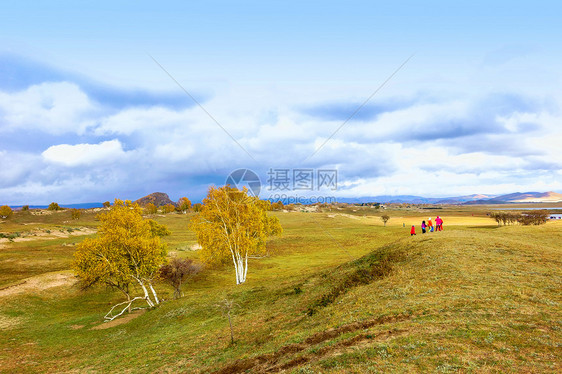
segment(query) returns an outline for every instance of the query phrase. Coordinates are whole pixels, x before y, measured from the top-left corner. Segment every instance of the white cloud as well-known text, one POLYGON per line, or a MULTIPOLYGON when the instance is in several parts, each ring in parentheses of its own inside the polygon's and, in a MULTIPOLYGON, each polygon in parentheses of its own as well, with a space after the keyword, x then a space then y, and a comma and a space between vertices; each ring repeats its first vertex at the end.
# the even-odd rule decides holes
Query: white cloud
POLYGON ((93 117, 98 108, 78 86, 72 83, 64 82, 49 83, 30 86, 25 90, 13 93, 0 92, 0 119, 3 123, 4 129, 18 130, 33 129, 57 135, 69 132, 80 134, 84 133, 86 129, 95 124, 93 117))
MULTIPOLYGON (((99 191, 110 191, 102 199, 110 199, 123 191, 123 198, 134 198, 158 190, 170 193, 173 199, 187 194, 190 189, 202 190, 201 185, 210 179, 219 180, 235 169, 245 167, 258 171, 265 184, 267 168, 286 167, 339 168, 340 188, 334 195, 345 196, 364 196, 380 194, 408 194, 436 196, 476 193, 503 193, 535 187, 541 190, 560 188, 559 171, 550 161, 562 159, 558 143, 560 115, 542 108, 535 113, 527 108, 524 113, 511 108, 498 114, 493 107, 486 107, 486 96, 462 94, 413 100, 412 105, 388 110, 370 121, 350 121, 313 157, 306 160, 343 122, 312 117, 300 111, 304 102, 318 103, 306 93, 286 88, 276 96, 276 90, 264 88, 263 95, 248 92, 246 87, 221 91, 203 104, 213 116, 258 162, 253 161, 201 108, 127 107, 110 113, 97 107, 76 85, 62 82, 37 85, 16 93, 0 93, 0 130, 38 129, 53 135, 64 134, 56 144, 43 146, 44 153, 3 152, 0 138, 1 176, 6 182, 0 188, 11 200, 31 201, 31 197, 62 201, 71 197, 65 191, 71 180, 91 196, 99 196, 99 191), (505 147, 509 144, 516 150, 529 149, 527 158, 505 147), (498 139, 497 147, 480 145, 498 139), (494 135, 488 135, 489 126, 496 126, 494 135), (533 163, 543 168, 539 171, 530 170, 533 163), (439 141, 435 140, 445 131, 450 133, 439 141), (108 134, 114 140, 102 141, 108 134)), ((357 99, 350 92, 342 94, 342 100, 357 99)), ((85 202, 96 198, 78 195, 74 198, 85 202)), ((333 100, 334 92, 315 100, 333 100)))
POLYGON ((51 146, 41 154, 46 161, 71 167, 78 166, 85 166, 100 163, 111 163, 121 160, 126 154, 119 140, 115 139, 110 141, 106 141, 98 144, 82 144, 72 145, 64 144, 51 146))
POLYGON ((177 111, 160 107, 151 107, 149 108, 135 108, 125 109, 115 114, 105 117, 100 121, 100 125, 96 127, 94 133, 98 135, 115 134, 130 135, 136 132, 147 134, 157 134, 162 131, 176 128, 190 124, 192 121, 189 116, 190 110, 177 111))

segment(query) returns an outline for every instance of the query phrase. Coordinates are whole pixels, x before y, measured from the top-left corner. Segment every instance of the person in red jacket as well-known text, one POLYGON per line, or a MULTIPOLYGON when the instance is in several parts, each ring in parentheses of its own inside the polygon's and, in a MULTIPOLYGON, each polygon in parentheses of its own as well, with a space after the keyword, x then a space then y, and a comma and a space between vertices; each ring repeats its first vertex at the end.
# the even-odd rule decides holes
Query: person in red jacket
POLYGON ((438 215, 435 221, 436 225, 436 229, 437 231, 441 231, 443 230, 442 225, 443 225, 443 221, 438 215))
POLYGON ((415 231, 415 227, 416 226, 412 225, 410 233, 411 233, 411 236, 416 235, 415 231))

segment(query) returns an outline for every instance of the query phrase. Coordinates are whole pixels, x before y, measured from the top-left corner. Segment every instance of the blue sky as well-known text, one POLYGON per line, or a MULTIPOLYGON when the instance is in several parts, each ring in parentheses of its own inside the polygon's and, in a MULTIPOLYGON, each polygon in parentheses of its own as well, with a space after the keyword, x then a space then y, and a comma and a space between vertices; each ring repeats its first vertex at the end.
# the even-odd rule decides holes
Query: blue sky
MULTIPOLYGON (((561 110, 562 50, 562 26, 559 21, 562 5, 556 2, 473 1, 466 5, 442 1, 350 2, 300 1, 111 2, 99 1, 84 5, 69 1, 6 1, 0 16, 0 203, 16 204, 73 203, 111 200, 116 197, 135 199, 155 191, 168 192, 173 200, 185 195, 198 201, 210 184, 223 184, 230 171, 246 167, 256 171, 265 183, 269 168, 338 169, 338 190, 328 193, 345 197, 399 194, 450 196, 475 193, 496 194, 533 190, 562 192, 561 110), (407 64, 313 156, 316 149, 412 54, 407 64), (236 144, 149 56, 153 56, 241 145, 236 144)), ((327 191, 297 192, 323 195, 327 191)))

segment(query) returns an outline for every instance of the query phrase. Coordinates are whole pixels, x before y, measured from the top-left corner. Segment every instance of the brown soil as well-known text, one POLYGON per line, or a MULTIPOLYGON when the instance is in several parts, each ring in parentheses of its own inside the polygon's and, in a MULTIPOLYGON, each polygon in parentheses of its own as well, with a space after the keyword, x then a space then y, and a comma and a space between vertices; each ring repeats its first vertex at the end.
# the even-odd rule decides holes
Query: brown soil
POLYGON ((125 324, 145 313, 147 311, 144 309, 139 309, 141 310, 136 310, 131 313, 121 317, 109 322, 105 322, 99 325, 92 327, 91 330, 101 330, 125 324))
POLYGON ((366 341, 377 341, 402 335, 407 331, 395 329, 370 334, 362 333, 356 336, 329 346, 322 347, 313 353, 306 353, 294 358, 291 357, 325 341, 331 340, 345 333, 368 329, 377 325, 400 322, 412 318, 411 314, 400 314, 392 316, 384 316, 369 320, 348 324, 335 329, 328 330, 314 334, 301 343, 290 344, 282 347, 273 353, 260 355, 252 358, 238 360, 231 364, 215 372, 215 374, 227 374, 242 373, 248 371, 261 373, 282 371, 299 366, 311 361, 316 361, 325 356, 362 343, 366 341))

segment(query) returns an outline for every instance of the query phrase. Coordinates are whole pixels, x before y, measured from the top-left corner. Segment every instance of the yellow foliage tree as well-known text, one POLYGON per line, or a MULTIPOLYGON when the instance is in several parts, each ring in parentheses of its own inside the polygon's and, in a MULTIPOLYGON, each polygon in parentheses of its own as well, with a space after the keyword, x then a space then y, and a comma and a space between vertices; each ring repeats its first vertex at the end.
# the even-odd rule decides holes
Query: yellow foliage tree
POLYGON ((156 205, 152 203, 148 203, 144 208, 147 214, 155 214, 157 213, 157 209, 156 205))
POLYGON ((0 207, 0 217, 4 219, 9 218, 11 215, 12 217, 13 212, 10 206, 5 205, 0 207))
POLYGON ((186 213, 191 207, 191 202, 187 197, 183 197, 179 199, 178 204, 178 210, 182 212, 182 213, 186 213))
POLYGON ((80 218, 81 214, 82 213, 80 209, 76 209, 74 208, 70 210, 71 214, 71 218, 74 220, 78 220, 80 218))
POLYGON ((245 283, 248 267, 248 257, 264 254, 265 250, 267 237, 282 234, 282 228, 277 217, 267 215, 267 211, 270 210, 270 202, 261 200, 255 197, 248 196, 247 189, 239 190, 228 185, 220 188, 211 187, 199 213, 190 221, 190 226, 195 232, 201 248, 200 255, 204 263, 218 263, 225 262, 231 259, 234 265, 236 277, 236 284, 245 283))
POLYGON ((158 230, 154 230, 154 225, 148 220, 142 218, 142 209, 136 204, 116 199, 114 204, 108 212, 102 213, 98 217, 101 222, 98 232, 98 237, 94 239, 86 239, 80 243, 74 256, 73 268, 86 286, 101 283, 117 288, 127 296, 127 301, 116 305, 109 311, 105 318, 110 321, 131 308, 131 304, 136 300, 144 299, 151 308, 160 303, 152 283, 161 265, 165 262, 166 254, 166 246, 161 243, 158 230), (131 284, 137 284, 143 290, 143 296, 131 298, 130 289, 131 284), (111 313, 116 306, 126 304, 125 308, 117 316, 111 313), (148 289, 152 290, 153 300, 149 294, 148 289))
POLYGON ((53 211, 55 211, 62 210, 62 209, 59 205, 58 203, 54 202, 53 202, 49 204, 48 209, 48 210, 53 211))

